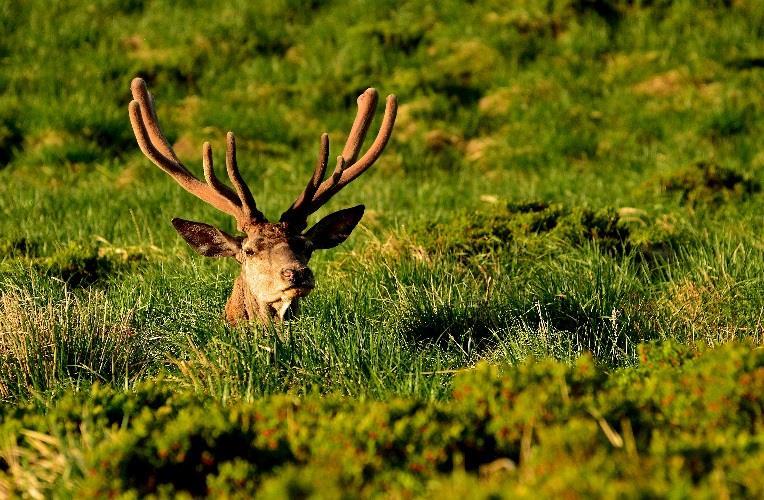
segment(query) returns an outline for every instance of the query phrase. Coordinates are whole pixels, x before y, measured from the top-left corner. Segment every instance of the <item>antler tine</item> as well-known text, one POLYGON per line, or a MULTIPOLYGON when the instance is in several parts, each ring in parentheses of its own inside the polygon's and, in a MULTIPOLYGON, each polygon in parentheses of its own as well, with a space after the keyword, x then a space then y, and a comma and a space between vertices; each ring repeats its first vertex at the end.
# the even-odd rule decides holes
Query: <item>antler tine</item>
POLYGON ((331 176, 327 181, 331 183, 331 185, 336 185, 340 180, 345 168, 346 163, 344 157, 341 155, 337 157, 335 169, 331 176))
POLYGON ((229 178, 241 202, 241 209, 247 221, 252 220, 258 222, 262 222, 266 220, 264 214, 257 209, 253 195, 244 181, 239 171, 236 156, 236 145, 234 133, 229 131, 226 137, 226 165, 229 178))
POLYGON ((149 159, 169 175, 187 191, 222 211, 236 217, 240 211, 235 202, 219 192, 212 190, 204 183, 195 178, 183 165, 168 158, 158 151, 157 147, 152 143, 150 135, 145 125, 142 111, 138 101, 132 101, 129 106, 130 119, 140 149, 149 159))
POLYGON ((384 116, 377 136, 368 150, 360 159, 356 160, 371 123, 376 106, 378 94, 375 89, 369 87, 358 99, 358 111, 342 154, 337 157, 337 165, 332 175, 321 183, 326 171, 328 156, 328 138, 326 134, 322 135, 319 159, 309 183, 291 207, 281 215, 280 221, 291 223, 296 230, 302 230, 307 224, 307 217, 315 212, 335 194, 373 165, 382 153, 391 136, 397 112, 397 99, 393 94, 387 97, 384 116))
POLYGON ((356 161, 364 140, 372 121, 377 104, 378 98, 378 94, 375 88, 369 88, 357 98, 358 111, 345 145, 342 154, 346 164, 351 165, 356 161))
MULTIPOLYGON (((218 191, 231 191, 229 187, 221 183, 214 172, 212 149, 209 142, 204 142, 202 150, 203 166, 204 176, 207 183, 209 185, 214 189, 218 191)), ((234 192, 230 192, 231 196, 233 196, 234 192)))
POLYGON ((204 142, 202 154, 205 183, 196 178, 179 160, 163 134, 160 128, 152 98, 143 79, 135 78, 131 83, 131 89, 134 100, 129 104, 129 114, 133 130, 140 149, 149 159, 170 176, 188 192, 216 208, 234 217, 240 229, 253 220, 257 222, 264 221, 265 217, 256 208, 251 193, 244 183, 238 170, 235 155, 235 144, 233 136, 230 132, 227 143, 227 164, 229 177, 234 185, 236 192, 219 181, 214 172, 211 147, 208 142, 204 142))
POLYGON ((152 96, 149 92, 145 81, 141 78, 134 78, 131 82, 131 92, 134 100, 139 102, 144 118, 143 122, 147 130, 150 141, 163 155, 180 164, 178 159, 160 128, 152 96))
POLYGON ((397 112, 397 98, 393 95, 389 95, 386 100, 385 113, 377 136, 372 144, 365 154, 357 161, 344 168, 339 179, 335 182, 331 182, 333 179, 328 179, 321 184, 313 197, 312 204, 312 208, 315 207, 315 211, 346 185, 354 180, 374 164, 382 154, 391 136, 397 112))
POLYGON ((329 137, 327 133, 322 133, 320 140, 319 154, 313 174, 305 188, 292 205, 280 218, 282 222, 295 218, 297 214, 301 214, 303 210, 307 207, 312 200, 313 196, 324 178, 328 164, 329 150, 329 137))

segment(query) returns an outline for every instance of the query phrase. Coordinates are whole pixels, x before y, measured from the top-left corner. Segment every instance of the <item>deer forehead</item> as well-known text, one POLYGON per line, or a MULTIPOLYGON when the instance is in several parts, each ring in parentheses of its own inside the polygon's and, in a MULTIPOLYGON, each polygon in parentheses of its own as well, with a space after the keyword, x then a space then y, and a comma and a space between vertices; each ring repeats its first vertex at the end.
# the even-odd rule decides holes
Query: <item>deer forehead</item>
POLYGON ((289 252, 299 250, 304 247, 302 236, 291 234, 280 224, 273 224, 268 223, 261 224, 257 227, 247 232, 247 238, 241 243, 244 250, 251 249, 260 252, 267 250, 274 251, 289 252))
POLYGON ((246 231, 247 236, 241 245, 245 248, 253 248, 259 250, 268 247, 272 247, 281 243, 287 243, 289 240, 289 236, 284 229, 277 225, 267 223, 265 224, 259 224, 253 229, 246 231))

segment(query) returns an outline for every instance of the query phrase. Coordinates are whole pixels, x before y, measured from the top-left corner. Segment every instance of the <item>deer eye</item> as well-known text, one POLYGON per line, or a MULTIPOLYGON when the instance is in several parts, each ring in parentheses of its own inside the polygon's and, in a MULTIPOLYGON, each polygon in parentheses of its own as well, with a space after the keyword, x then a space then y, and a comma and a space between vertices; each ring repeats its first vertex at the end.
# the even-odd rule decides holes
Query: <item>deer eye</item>
POLYGON ((245 255, 250 257, 255 255, 256 251, 252 248, 247 248, 243 250, 245 255))

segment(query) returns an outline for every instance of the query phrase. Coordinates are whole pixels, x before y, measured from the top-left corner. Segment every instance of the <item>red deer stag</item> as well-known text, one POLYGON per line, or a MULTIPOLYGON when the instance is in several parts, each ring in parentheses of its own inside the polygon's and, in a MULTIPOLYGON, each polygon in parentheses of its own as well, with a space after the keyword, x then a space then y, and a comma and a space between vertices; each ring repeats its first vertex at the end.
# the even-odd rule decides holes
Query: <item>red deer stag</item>
POLYGON ((342 153, 337 159, 334 171, 325 179, 329 155, 329 140, 326 132, 321 136, 318 158, 313 174, 304 190, 281 216, 278 223, 270 223, 257 207, 251 191, 243 180, 237 165, 235 137, 231 131, 227 133, 226 169, 233 189, 222 183, 214 174, 211 146, 206 141, 202 148, 203 181, 194 176, 179 160, 160 129, 152 98, 143 79, 136 78, 130 83, 133 99, 129 105, 129 115, 136 139, 143 154, 191 194, 235 218, 238 230, 245 236, 232 236, 208 224, 175 218, 171 222, 180 235, 199 253, 208 257, 234 257, 241 265, 241 270, 225 307, 225 319, 232 324, 246 320, 281 321, 297 314, 299 299, 308 295, 314 287, 314 275, 307 266, 313 251, 335 247, 347 239, 362 217, 365 207, 361 205, 337 211, 323 218, 306 231, 308 218, 344 187, 370 168, 381 155, 391 136, 396 116, 397 102, 395 95, 388 96, 380 131, 366 153, 358 156, 374 115, 378 98, 376 90, 370 87, 357 99, 358 111, 342 153))

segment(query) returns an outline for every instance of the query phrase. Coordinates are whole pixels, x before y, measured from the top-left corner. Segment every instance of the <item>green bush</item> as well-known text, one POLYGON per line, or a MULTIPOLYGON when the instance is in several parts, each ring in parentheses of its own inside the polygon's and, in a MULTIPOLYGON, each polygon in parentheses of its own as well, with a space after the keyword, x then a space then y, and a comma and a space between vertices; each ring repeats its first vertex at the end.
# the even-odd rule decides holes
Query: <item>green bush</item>
POLYGON ((274 396, 252 403, 222 404, 206 396, 177 390, 170 379, 141 385, 128 393, 96 385, 91 390, 67 394, 43 412, 34 404, 2 408, 0 486, 15 494, 25 490, 23 468, 56 455, 62 474, 49 474, 45 488, 101 496, 130 492, 137 495, 178 493, 244 496, 262 493, 302 496, 363 495, 431 495, 445 487, 473 488, 484 494, 499 490, 508 495, 645 496, 760 496, 764 491, 753 472, 764 465, 764 351, 745 344, 727 344, 711 350, 669 343, 641 346, 639 365, 607 373, 586 354, 570 365, 542 358, 513 367, 484 364, 456 375, 451 397, 441 403, 399 398, 386 401, 352 401, 339 397, 274 396))

